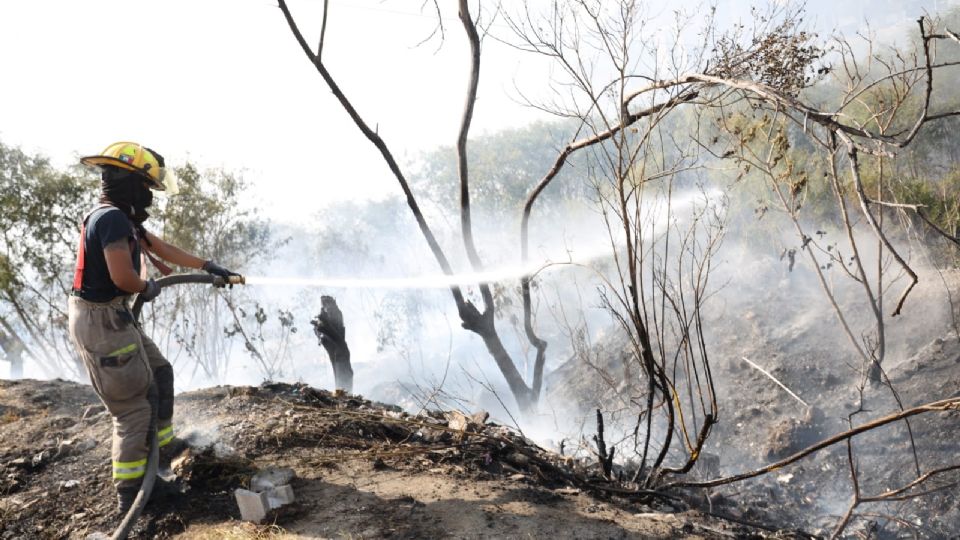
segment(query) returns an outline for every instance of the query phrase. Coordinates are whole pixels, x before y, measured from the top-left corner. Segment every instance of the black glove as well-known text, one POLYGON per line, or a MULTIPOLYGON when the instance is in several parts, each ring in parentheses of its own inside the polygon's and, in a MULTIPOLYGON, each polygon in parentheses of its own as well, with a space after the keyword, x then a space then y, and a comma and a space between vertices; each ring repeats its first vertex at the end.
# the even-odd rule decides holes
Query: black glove
POLYGON ((221 277, 225 279, 229 278, 231 276, 239 276, 240 274, 231 271, 210 260, 208 260, 203 264, 202 269, 210 274, 221 277))
MULTIPOLYGON (((208 260, 203 264, 202 269, 212 275, 220 277, 226 281, 232 276, 240 276, 240 274, 231 271, 210 260, 208 260)), ((230 288, 232 289, 232 284, 230 284, 230 288)))
POLYGON ((159 295, 161 291, 161 286, 152 278, 148 280, 147 279, 145 288, 141 291, 139 295, 141 299, 145 302, 149 302, 155 299, 159 295))

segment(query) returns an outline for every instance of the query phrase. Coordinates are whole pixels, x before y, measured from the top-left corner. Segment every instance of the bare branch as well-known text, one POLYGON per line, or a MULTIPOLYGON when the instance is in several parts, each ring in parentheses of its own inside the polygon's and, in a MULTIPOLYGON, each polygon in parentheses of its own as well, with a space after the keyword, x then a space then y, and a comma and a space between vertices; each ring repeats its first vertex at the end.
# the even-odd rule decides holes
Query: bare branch
POLYGON ((321 30, 321 33, 317 50, 316 57, 319 61, 322 57, 322 54, 325 38, 327 24, 329 13, 329 0, 324 0, 321 30))
POLYGON ((952 398, 943 400, 932 402, 879 418, 838 434, 806 448, 786 458, 756 470, 705 482, 677 482, 666 484, 662 488, 698 487, 702 488, 713 487, 756 477, 779 469, 795 462, 809 455, 860 434, 913 416, 930 412, 944 412, 960 410, 960 398, 952 398))
MULTIPOLYGON (((307 57, 317 70, 335 96, 354 122, 371 143, 378 149, 400 185, 406 197, 407 203, 413 213, 418 225, 434 256, 446 275, 453 275, 452 268, 437 241, 432 231, 426 222, 406 179, 389 149, 378 133, 370 128, 362 118, 334 80, 319 57, 313 54, 293 18, 289 10, 285 0, 278 0, 280 8, 293 34, 307 57)), ((465 304, 461 289, 456 285, 451 285, 451 291, 459 308, 465 304)))

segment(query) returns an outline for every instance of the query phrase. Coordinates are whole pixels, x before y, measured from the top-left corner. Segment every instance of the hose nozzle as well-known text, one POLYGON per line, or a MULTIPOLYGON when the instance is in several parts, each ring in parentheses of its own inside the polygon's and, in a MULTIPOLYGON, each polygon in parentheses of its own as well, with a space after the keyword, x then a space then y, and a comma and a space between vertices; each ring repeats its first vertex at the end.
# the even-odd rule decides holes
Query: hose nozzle
POLYGON ((246 285, 246 280, 245 276, 239 275, 233 275, 225 278, 220 276, 215 277, 212 283, 214 287, 222 288, 228 285, 230 286, 235 285, 246 285))

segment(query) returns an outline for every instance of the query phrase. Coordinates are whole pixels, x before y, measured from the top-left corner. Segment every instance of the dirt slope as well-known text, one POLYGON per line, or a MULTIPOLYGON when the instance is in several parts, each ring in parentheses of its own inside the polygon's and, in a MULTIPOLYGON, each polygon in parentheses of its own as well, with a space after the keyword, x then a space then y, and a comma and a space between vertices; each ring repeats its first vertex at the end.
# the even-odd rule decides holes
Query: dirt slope
MULTIPOLYGON (((219 387, 178 395, 176 421, 193 445, 178 469, 185 491, 181 496, 152 502, 135 530, 135 538, 532 538, 758 538, 772 536, 764 530, 722 520, 686 508, 682 502, 645 504, 613 499, 600 500, 580 490, 576 478, 589 478, 591 467, 539 449, 508 429, 455 416, 452 423, 441 413, 414 417, 354 396, 340 396, 298 385, 268 384, 258 387, 219 387), (247 483, 254 470, 273 465, 293 468, 298 476, 293 485, 298 501, 271 514, 269 524, 257 527, 241 523, 231 492, 247 483)), ((112 487, 108 479, 110 419, 89 387, 65 381, 0 381, 0 539, 82 538, 94 531, 111 531, 117 522, 112 487)))
MULTIPOLYGON (((891 389, 882 385, 865 387, 862 412, 854 356, 819 291, 785 283, 749 294, 750 278, 766 284, 775 280, 751 269, 747 282, 734 282, 707 319, 713 375, 716 381, 720 415, 704 450, 713 460, 709 478, 733 475, 763 467, 849 428, 851 415, 856 426, 900 410, 891 389), (762 366, 809 405, 801 404, 742 358, 762 366)), ((702 492, 717 509, 739 517, 829 536, 852 500, 853 490, 846 446, 841 443, 766 476, 702 492)), ((885 369, 904 409, 960 395, 960 341, 940 310, 945 302, 942 284, 919 285, 911 299, 913 310, 888 323, 889 355, 885 369)), ((921 474, 960 463, 960 412, 951 411, 914 417, 908 425, 902 421, 854 439, 861 494, 869 497, 906 484, 921 474)), ((960 499, 956 495, 960 474, 954 470, 925 485, 934 492, 926 497, 863 505, 845 535, 851 538, 960 538, 960 499)), ((632 357, 624 336, 612 333, 591 349, 591 364, 575 357, 547 377, 549 400, 586 406, 566 414, 590 418, 595 406, 610 410, 617 404, 636 411, 627 398, 644 393, 642 377, 633 377, 638 386, 627 386, 624 366, 632 357)), ((951 276, 955 291, 959 275, 951 276)), ((595 428, 587 421, 585 432, 595 428)))

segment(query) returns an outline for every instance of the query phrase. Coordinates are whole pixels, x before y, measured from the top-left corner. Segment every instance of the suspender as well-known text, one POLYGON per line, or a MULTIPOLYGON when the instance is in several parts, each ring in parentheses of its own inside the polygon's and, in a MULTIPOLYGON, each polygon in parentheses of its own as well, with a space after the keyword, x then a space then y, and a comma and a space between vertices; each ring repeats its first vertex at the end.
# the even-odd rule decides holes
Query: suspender
MULTIPOLYGON (((86 228, 87 222, 92 214, 104 208, 112 207, 106 204, 102 204, 85 215, 81 223, 79 241, 78 246, 73 285, 73 293, 78 295, 82 290, 86 251, 85 246, 86 228)), ((134 229, 134 239, 140 246, 142 251, 162 275, 166 276, 172 272, 171 268, 155 257, 145 242, 140 239, 135 227, 134 229)))
POLYGON ((81 223, 79 240, 77 261, 75 267, 75 272, 72 291, 78 295, 82 289, 83 275, 85 267, 85 241, 86 225, 89 218, 92 214, 111 205, 102 204, 85 215, 81 223))
POLYGON ((86 219, 81 223, 80 232, 79 244, 77 252, 77 259, 75 267, 75 272, 72 290, 75 293, 79 293, 82 289, 82 285, 85 262, 85 239, 86 219))

